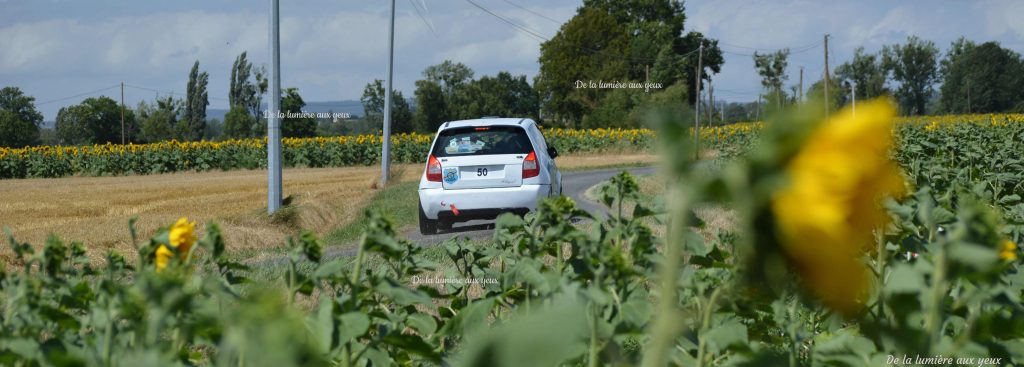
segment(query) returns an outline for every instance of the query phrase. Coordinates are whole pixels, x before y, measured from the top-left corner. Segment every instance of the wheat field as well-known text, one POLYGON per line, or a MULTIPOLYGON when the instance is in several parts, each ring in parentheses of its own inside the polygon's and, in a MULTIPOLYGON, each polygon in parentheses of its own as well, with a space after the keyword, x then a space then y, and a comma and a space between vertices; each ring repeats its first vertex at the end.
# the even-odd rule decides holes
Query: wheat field
MULTIPOLYGON (((181 216, 197 222, 201 234, 206 222, 214 221, 220 225, 227 240, 229 251, 270 248, 281 245, 286 237, 303 228, 313 230, 322 235, 355 219, 376 191, 380 173, 378 166, 332 168, 296 168, 283 170, 283 191, 294 209, 286 219, 266 217, 266 170, 216 172, 195 172, 140 176, 98 177, 72 177, 49 179, 0 180, 0 226, 9 228, 17 241, 41 246, 50 234, 58 234, 67 241, 83 241, 91 258, 98 261, 110 249, 132 257, 135 253, 128 226, 129 219, 135 217, 140 242, 148 238, 161 226, 169 225, 181 216)), ((565 156, 557 160, 562 170, 632 163, 653 163, 657 156, 647 154, 565 156)), ((422 165, 394 165, 394 180, 401 181, 418 179, 422 165)), ((13 254, 6 244, 0 251, 0 261, 7 262, 13 254)))

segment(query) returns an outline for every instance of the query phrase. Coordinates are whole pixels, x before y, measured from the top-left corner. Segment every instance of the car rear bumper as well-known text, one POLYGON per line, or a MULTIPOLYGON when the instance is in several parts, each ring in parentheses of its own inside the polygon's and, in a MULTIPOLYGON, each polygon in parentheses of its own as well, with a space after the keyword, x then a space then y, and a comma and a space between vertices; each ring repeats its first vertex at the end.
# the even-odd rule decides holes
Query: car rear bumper
POLYGON ((440 188, 419 188, 419 196, 421 208, 427 218, 436 220, 440 218, 451 221, 463 221, 477 219, 492 219, 503 212, 511 212, 522 214, 534 210, 539 202, 548 196, 550 189, 550 185, 524 185, 517 187, 447 190, 440 188), (451 209, 453 204, 456 210, 451 209))

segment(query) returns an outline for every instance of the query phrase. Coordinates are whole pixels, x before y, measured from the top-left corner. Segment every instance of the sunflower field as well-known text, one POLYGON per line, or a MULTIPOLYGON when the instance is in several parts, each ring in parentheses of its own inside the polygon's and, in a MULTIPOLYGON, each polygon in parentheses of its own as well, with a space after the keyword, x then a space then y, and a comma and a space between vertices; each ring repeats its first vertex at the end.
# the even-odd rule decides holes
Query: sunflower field
POLYGON ((256 278, 250 264, 240 263, 225 254, 227 239, 212 222, 199 234, 194 223, 181 218, 147 239, 139 239, 135 262, 111 251, 100 265, 87 260, 82 243, 65 243, 55 236, 40 247, 8 239, 14 258, 0 267, 0 365, 29 366, 323 366, 624 366, 883 366, 888 365, 999 366, 1024 364, 1024 267, 1019 246, 1024 240, 1024 160, 1019 145, 1024 139, 1024 123, 1015 115, 898 119, 889 101, 877 99, 827 117, 812 107, 781 113, 762 123, 702 134, 702 141, 742 143, 728 159, 695 162, 692 129, 671 115, 653 117, 665 159, 665 196, 644 197, 635 178, 624 172, 596 191, 597 199, 611 209, 607 215, 591 216, 566 197, 548 199, 526 217, 500 216, 490 241, 449 240, 430 250, 400 238, 385 214, 372 211, 355 255, 325 260, 319 238, 307 231, 285 241, 279 276, 256 278), (710 204, 734 209, 738 224, 711 232, 695 211, 710 204), (576 218, 593 218, 591 226, 575 226, 576 218))
MULTIPOLYGON (((105 176, 134 174, 138 175, 188 171, 255 169, 266 167, 266 138, 252 138, 221 141, 206 141, 188 142, 168 141, 150 144, 112 144, 85 146, 43 146, 18 149, 0 148, 0 178, 60 177, 72 175, 86 175, 105 176)), ((374 164, 380 160, 382 137, 377 135, 361 135, 309 138, 286 138, 282 140, 282 159, 284 167, 332 167, 374 164)), ((648 129, 603 129, 581 130, 555 128, 545 131, 550 144, 563 153, 594 153, 610 151, 640 151, 649 149, 653 142, 654 132, 648 129)), ((392 135, 392 161, 396 163, 423 163, 434 135, 416 133, 392 135)))

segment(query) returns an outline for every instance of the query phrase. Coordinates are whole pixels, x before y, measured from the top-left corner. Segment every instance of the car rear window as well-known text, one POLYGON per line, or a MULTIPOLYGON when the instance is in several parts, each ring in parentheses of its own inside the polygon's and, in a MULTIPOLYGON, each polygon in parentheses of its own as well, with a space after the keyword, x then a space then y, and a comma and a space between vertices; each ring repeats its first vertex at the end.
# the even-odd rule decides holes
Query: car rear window
POLYGON ((507 154, 526 154, 533 150, 532 145, 526 132, 521 128, 514 126, 492 126, 488 127, 465 127, 453 128, 441 131, 431 153, 436 157, 507 154))

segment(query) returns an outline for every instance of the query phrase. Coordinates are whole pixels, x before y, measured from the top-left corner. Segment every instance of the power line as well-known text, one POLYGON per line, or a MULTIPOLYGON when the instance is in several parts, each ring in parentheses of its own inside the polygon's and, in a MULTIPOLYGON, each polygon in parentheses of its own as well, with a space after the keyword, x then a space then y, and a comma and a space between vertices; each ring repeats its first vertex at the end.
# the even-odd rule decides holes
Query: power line
POLYGON ((428 21, 414 1, 415 0, 409 0, 410 4, 414 7, 416 13, 428 28, 436 39, 438 37, 436 32, 432 24, 428 21))
POLYGON ((503 17, 484 7, 472 0, 465 0, 479 9, 518 29, 526 33, 536 39, 537 41, 542 42, 547 41, 549 38, 542 35, 537 32, 503 17))
POLYGON ((34 105, 40 105, 58 102, 66 100, 93 94, 120 87, 120 84, 115 84, 115 85, 108 87, 78 94, 72 96, 55 99, 37 103, 34 105))
POLYGON ((527 8, 512 2, 508 0, 502 0, 506 3, 540 17, 555 23, 561 25, 563 22, 556 20, 545 15, 541 13, 536 12, 527 8))

